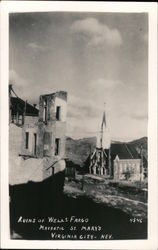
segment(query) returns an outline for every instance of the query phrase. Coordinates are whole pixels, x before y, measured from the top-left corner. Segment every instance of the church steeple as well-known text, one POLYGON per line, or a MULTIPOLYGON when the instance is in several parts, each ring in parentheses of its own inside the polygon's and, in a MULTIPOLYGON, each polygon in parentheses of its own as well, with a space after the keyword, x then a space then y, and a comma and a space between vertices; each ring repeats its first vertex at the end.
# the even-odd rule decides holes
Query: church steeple
POLYGON ((101 128, 101 130, 103 130, 103 126, 105 125, 105 129, 106 127, 106 119, 105 106, 105 102, 104 105, 104 109, 102 121, 101 128))
POLYGON ((110 158, 110 145, 108 141, 108 135, 107 124, 106 115, 105 102, 104 104, 104 108, 102 118, 100 134, 97 141, 97 145, 96 148, 91 156, 90 160, 90 164, 89 169, 91 174, 96 174, 103 175, 105 176, 109 174, 110 158))
POLYGON ((103 141, 104 129, 104 125, 106 130, 106 116, 105 107, 106 103, 104 103, 104 108, 102 122, 101 127, 101 131, 100 144, 101 149, 103 146, 103 141))

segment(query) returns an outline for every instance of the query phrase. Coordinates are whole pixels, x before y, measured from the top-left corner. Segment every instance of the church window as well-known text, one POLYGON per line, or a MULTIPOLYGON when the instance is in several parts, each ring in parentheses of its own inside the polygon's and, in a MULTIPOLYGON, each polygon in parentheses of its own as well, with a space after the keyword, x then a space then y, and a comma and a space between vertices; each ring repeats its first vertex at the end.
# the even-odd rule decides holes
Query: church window
POLYGON ((122 171, 123 173, 126 169, 124 163, 122 166, 122 171))
POLYGON ((138 162, 137 164, 137 172, 139 172, 139 171, 140 166, 138 162))
POLYGON ((124 167, 124 171, 128 170, 127 169, 127 164, 125 162, 124 167))
POLYGON ((123 171, 123 165, 124 164, 120 163, 120 169, 122 173, 123 171))

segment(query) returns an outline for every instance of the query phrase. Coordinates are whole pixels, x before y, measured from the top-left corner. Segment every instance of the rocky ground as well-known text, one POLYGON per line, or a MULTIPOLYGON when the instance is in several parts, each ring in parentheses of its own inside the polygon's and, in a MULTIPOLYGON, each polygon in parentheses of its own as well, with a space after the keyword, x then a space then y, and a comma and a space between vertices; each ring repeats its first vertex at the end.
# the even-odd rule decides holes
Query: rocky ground
POLYGON ((123 182, 119 183, 112 180, 107 180, 103 178, 97 177, 90 175, 85 175, 84 177, 81 175, 76 175, 75 180, 70 181, 67 179, 65 180, 64 193, 71 197, 76 198, 83 196, 90 198, 97 203, 104 204, 109 207, 113 207, 114 208, 119 209, 128 214, 134 218, 145 219, 147 218, 147 182, 139 183, 135 183, 123 182))
POLYGON ((48 223, 47 219, 48 217, 61 218, 71 218, 71 216, 75 216, 77 218, 88 218, 88 224, 77 223, 75 231, 71 233, 77 235, 77 240, 82 235, 93 234, 96 240, 100 240, 101 235, 112 235, 113 239, 147 239, 147 198, 141 189, 146 187, 146 183, 142 183, 142 187, 136 183, 119 183, 95 176, 87 175, 77 175, 74 180, 68 180, 63 173, 60 176, 54 175, 54 177, 42 182, 31 182, 15 185, 10 185, 10 231, 12 239, 43 240, 52 240, 51 236, 53 232, 60 234, 63 234, 63 229, 39 230, 39 224, 38 219, 45 219, 42 225, 49 228, 52 227, 63 226, 65 235, 70 234, 70 228, 73 224, 70 221, 61 223, 48 223), (19 219, 21 216, 25 219, 35 218, 36 223, 18 223, 19 219), (99 226, 102 231, 94 231, 90 227, 89 231, 81 231, 82 226, 95 227, 99 226), (63 191, 63 183, 64 185, 64 194, 63 191))

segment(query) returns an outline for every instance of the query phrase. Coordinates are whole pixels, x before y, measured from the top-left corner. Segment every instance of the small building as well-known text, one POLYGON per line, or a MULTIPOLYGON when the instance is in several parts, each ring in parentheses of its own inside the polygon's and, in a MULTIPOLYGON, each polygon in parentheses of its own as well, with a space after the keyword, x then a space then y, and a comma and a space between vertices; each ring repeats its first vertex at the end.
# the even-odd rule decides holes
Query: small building
POLYGON ((111 146, 111 150, 112 170, 112 174, 114 179, 117 180, 123 180, 138 181, 143 180, 143 169, 141 157, 136 150, 133 145, 131 145, 128 143, 112 143, 111 146))

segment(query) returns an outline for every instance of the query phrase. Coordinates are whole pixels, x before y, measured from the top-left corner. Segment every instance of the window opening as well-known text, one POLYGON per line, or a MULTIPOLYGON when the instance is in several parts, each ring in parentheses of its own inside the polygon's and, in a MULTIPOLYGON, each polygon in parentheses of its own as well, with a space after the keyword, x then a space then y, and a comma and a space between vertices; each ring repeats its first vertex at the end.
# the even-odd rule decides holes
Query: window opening
POLYGON ((46 101, 44 101, 44 105, 43 116, 43 121, 46 122, 47 120, 47 105, 46 101))
POLYGON ((27 132, 25 133, 26 137, 25 145, 26 149, 28 149, 29 141, 29 132, 27 132))
POLYGON ((56 119, 59 120, 60 120, 60 117, 61 113, 60 115, 61 111, 61 107, 59 106, 57 106, 56 109, 56 119))
POLYGON ((61 139, 57 138, 55 140, 55 155, 59 155, 60 151, 60 140, 61 139))
POLYGON ((37 135, 38 134, 34 133, 34 154, 36 157, 37 147, 37 135))

